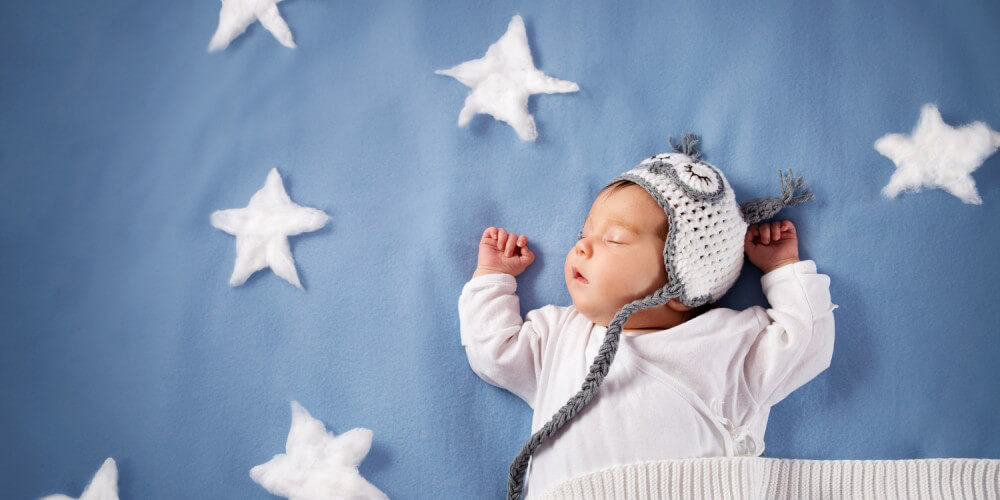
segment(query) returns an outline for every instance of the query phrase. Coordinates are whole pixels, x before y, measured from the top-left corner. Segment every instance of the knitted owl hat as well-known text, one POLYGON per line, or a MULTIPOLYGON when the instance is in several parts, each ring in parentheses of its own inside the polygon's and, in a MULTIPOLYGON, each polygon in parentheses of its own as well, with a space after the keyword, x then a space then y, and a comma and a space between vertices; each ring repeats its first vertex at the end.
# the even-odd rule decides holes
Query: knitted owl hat
POLYGON ((756 199, 738 205, 734 192, 722 172, 716 167, 701 160, 697 135, 685 134, 680 145, 673 144, 673 137, 667 139, 675 152, 655 155, 613 179, 608 186, 622 180, 630 181, 645 189, 664 210, 669 220, 668 234, 665 241, 663 256, 668 278, 667 284, 648 296, 625 305, 609 323, 604 340, 581 389, 540 430, 533 434, 509 467, 508 500, 520 499, 524 476, 531 455, 542 442, 560 429, 592 400, 608 372, 618 348, 620 331, 630 316, 639 310, 662 305, 675 298, 685 305, 695 307, 718 300, 728 291, 738 278, 744 262, 744 239, 749 226, 771 218, 786 206, 796 205, 812 199, 812 193, 806 190, 795 196, 794 191, 804 186, 800 176, 793 180, 791 170, 784 176, 779 170, 780 197, 756 199))

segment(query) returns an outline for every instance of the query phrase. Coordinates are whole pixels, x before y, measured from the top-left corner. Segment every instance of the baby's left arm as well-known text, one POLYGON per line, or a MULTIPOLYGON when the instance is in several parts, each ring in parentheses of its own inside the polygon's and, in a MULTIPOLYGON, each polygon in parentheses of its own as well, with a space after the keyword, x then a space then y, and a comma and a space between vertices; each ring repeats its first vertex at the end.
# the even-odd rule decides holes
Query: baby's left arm
POLYGON ((745 384, 758 408, 770 407, 782 400, 792 391, 808 382, 828 367, 832 358, 835 325, 832 311, 838 307, 831 302, 829 290, 830 277, 819 273, 813 260, 798 261, 797 232, 791 221, 783 220, 749 226, 746 236, 745 247, 749 260, 764 272, 760 282, 772 308, 755 307, 760 328, 744 359, 743 376, 745 384))
POLYGON ((758 408, 770 407, 778 403, 794 390, 808 382, 830 366, 833 352, 835 325, 832 311, 839 306, 832 304, 829 291, 830 278, 826 274, 817 274, 814 260, 806 260, 783 265, 761 277, 762 288, 772 308, 766 309, 755 305, 760 328, 745 357, 742 375, 747 388, 758 408))

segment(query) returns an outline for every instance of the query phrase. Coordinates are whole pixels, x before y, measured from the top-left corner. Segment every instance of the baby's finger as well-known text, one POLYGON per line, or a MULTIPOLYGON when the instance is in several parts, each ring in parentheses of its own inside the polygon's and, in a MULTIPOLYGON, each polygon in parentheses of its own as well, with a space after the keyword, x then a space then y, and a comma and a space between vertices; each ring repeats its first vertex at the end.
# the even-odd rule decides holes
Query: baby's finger
POLYGON ((765 222, 759 229, 759 234, 761 243, 765 245, 769 244, 770 240, 770 229, 765 222))
POLYGON ((518 240, 517 245, 520 247, 525 247, 527 244, 527 240, 526 236, 522 235, 518 240))
POLYGON ((496 250, 503 250, 503 246, 505 245, 508 234, 505 229, 501 228, 498 231, 497 243, 496 250))
POLYGON ((775 221, 770 224, 771 239, 775 241, 779 241, 781 237, 781 221, 775 221))
POLYGON ((504 249, 504 255, 508 257, 512 256, 516 247, 517 239, 517 235, 512 232, 509 236, 504 249))
POLYGON ((533 252, 526 246, 521 248, 521 260, 528 263, 533 262, 535 256, 533 252))
POLYGON ((482 235, 482 240, 485 241, 492 240, 490 239, 495 238, 495 228, 493 227, 489 227, 484 230, 484 231, 482 235))
POLYGON ((783 221, 783 232, 794 236, 796 233, 794 225, 791 221, 787 220, 783 221))

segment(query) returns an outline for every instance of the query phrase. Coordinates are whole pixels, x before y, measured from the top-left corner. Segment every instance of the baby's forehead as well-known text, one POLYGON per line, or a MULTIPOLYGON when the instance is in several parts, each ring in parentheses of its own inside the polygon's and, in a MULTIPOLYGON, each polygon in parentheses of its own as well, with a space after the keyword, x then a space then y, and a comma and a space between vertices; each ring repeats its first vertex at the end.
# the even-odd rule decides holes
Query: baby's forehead
POLYGON ((654 226, 660 223, 667 218, 663 210, 652 196, 642 187, 636 184, 630 184, 611 192, 605 191, 595 199, 585 219, 589 221, 597 217, 608 219, 626 220, 638 224, 654 226))
POLYGON ((591 208, 592 213, 596 207, 603 207, 627 205, 634 205, 659 210, 656 200, 644 187, 634 182, 629 181, 627 184, 606 189, 601 192, 594 198, 591 208))

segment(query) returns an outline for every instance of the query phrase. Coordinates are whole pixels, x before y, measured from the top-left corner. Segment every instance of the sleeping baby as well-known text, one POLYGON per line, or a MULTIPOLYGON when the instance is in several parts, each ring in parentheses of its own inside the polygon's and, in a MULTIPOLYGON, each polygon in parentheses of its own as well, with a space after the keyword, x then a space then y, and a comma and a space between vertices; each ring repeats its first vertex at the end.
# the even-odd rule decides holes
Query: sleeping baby
POLYGON ((533 409, 532 435, 510 466, 507 498, 537 498, 566 480, 603 470, 606 478, 628 473, 629 464, 662 459, 760 455, 770 408, 830 366, 834 340, 834 322, 828 275, 818 274, 813 260, 799 261, 795 226, 788 220, 764 223, 784 207, 812 199, 809 191, 794 195, 803 182, 781 175, 781 196, 737 203, 731 186, 718 168, 701 160, 696 136, 688 134, 672 153, 655 155, 612 180, 595 198, 576 243, 566 255, 563 274, 573 305, 546 305, 521 317, 515 279, 535 260, 526 236, 489 226, 480 236, 477 269, 459 296, 460 336, 472 370, 486 382, 513 392, 533 409), (743 266, 744 255, 762 271, 761 284, 771 308, 754 306, 742 311, 712 306, 734 284, 743 266))

